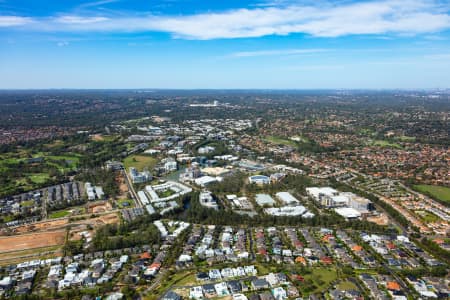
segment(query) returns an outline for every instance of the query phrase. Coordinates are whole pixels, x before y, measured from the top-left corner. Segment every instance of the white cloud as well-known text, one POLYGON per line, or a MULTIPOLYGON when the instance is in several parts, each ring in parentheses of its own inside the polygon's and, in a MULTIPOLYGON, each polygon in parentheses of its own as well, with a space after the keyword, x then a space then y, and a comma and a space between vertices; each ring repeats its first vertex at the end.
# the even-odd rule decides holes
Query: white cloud
POLYGON ((425 59, 436 60, 446 61, 450 60, 450 53, 441 53, 439 54, 435 54, 425 55, 424 57, 425 59))
POLYGON ((20 26, 28 24, 32 22, 32 20, 31 18, 16 16, 0 16, 0 27, 7 27, 20 26))
POLYGON ((80 7, 77 8, 84 8, 95 7, 105 5, 112 3, 118 2, 120 0, 98 0, 100 1, 96 1, 84 3, 78 6, 80 7))
POLYGON ((57 44, 58 47, 64 47, 69 45, 69 42, 63 41, 59 42, 57 44))
POLYGON ((283 49, 279 50, 268 50, 254 51, 250 51, 236 52, 231 54, 232 57, 247 57, 268 56, 278 56, 291 55, 310 54, 323 52, 326 51, 330 51, 327 49, 283 49))
POLYGON ((316 71, 335 70, 342 70, 346 68, 346 66, 344 65, 306 65, 302 66, 292 66, 283 68, 286 70, 299 71, 316 71))
POLYGON ((345 2, 319 1, 320 7, 315 4, 298 4, 262 7, 245 8, 213 13, 203 13, 185 16, 158 16, 152 15, 142 16, 125 16, 121 14, 114 16, 66 16, 39 20, 40 26, 32 27, 50 31, 137 32, 156 31, 169 33, 176 38, 206 40, 215 39, 259 37, 270 35, 287 35, 293 33, 302 33, 318 37, 335 37, 349 35, 384 35, 388 34, 409 35, 438 32, 450 28, 450 16, 448 12, 449 8, 429 0, 377 0, 351 3, 345 2))
POLYGON ((76 16, 68 15, 66 16, 62 16, 55 19, 56 24, 57 23, 73 25, 86 25, 104 22, 110 19, 103 17, 88 17, 76 16))

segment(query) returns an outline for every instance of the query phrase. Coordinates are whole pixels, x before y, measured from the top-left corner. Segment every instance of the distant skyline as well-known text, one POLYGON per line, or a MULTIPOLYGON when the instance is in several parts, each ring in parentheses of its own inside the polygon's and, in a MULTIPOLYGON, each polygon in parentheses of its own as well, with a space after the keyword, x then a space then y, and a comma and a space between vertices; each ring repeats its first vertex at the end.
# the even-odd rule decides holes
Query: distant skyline
POLYGON ((450 0, 384 0, 362 1, 340 0, 315 0, 293 1, 285 0, 251 1, 151 0, 93 0, 89 1, 69 0, 62 1, 46 0, 0 0, 0 89, 45 89, 49 88, 102 89, 134 89, 138 88, 183 89, 419 89, 450 88, 450 0))

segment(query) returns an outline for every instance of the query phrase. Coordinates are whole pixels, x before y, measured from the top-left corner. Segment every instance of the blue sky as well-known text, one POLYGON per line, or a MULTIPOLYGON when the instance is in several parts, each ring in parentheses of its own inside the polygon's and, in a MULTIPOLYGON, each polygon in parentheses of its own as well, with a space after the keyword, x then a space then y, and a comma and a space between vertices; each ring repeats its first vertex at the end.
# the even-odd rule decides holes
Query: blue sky
POLYGON ((276 89, 357 88, 450 88, 450 2, 435 0, 374 0, 370 1, 330 0, 270 0, 266 1, 168 0, 161 1, 115 0, 80 1, 76 0, 0 0, 0 88, 253 88, 276 89))

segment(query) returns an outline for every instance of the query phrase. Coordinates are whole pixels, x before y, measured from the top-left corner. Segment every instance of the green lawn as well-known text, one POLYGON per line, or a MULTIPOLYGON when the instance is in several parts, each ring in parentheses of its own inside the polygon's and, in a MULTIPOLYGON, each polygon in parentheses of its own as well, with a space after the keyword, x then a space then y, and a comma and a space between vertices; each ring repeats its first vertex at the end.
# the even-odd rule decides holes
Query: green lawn
POLYGON ((434 214, 427 211, 419 210, 420 211, 416 211, 416 212, 424 222, 429 223, 435 222, 439 220, 439 217, 434 214))
POLYGON ((3 215, 1 218, 5 224, 6 223, 14 220, 19 217, 16 215, 3 215))
POLYGON ((441 186, 427 185, 414 185, 414 189, 418 190, 418 191, 423 193, 428 194, 437 199, 442 201, 449 202, 450 204, 450 188, 448 187, 441 186))
POLYGON ((43 145, 46 146, 48 148, 52 148, 62 146, 64 145, 64 141, 60 140, 55 140, 50 143, 46 144, 43 145))
POLYGON ((169 189, 162 191, 157 191, 158 196, 161 198, 165 198, 170 196, 176 193, 173 190, 169 189))
POLYGON ((413 142, 417 139, 415 137, 405 136, 400 136, 398 139, 403 142, 413 142))
POLYGON ((309 274, 302 274, 299 271, 299 275, 303 276, 306 282, 311 279, 316 287, 314 290, 307 291, 307 287, 306 283, 296 282, 302 293, 317 293, 322 292, 329 288, 331 282, 337 279, 337 274, 336 269, 332 267, 328 268, 314 267, 309 274))
POLYGON ((300 135, 298 135, 290 137, 290 141, 296 142, 307 143, 309 142, 309 139, 305 137, 300 135), (296 141, 297 140, 299 141, 296 141))
POLYGON ((69 211, 58 211, 51 213, 49 216, 50 219, 53 219, 65 217, 71 214, 69 211))
POLYGON ((178 276, 176 275, 174 276, 176 281, 175 280, 176 285, 192 285, 197 283, 195 274, 191 274, 187 273, 189 274, 182 274, 182 276, 178 276))
POLYGON ((50 177, 49 178, 49 174, 43 173, 37 173, 35 174, 29 174, 28 176, 33 183, 40 184, 44 183, 48 181, 50 177))
POLYGON ((255 266, 257 268, 258 272, 258 274, 262 274, 264 275, 270 273, 270 271, 268 267, 262 264, 256 263, 255 266))
POLYGON ((402 148, 400 144, 396 143, 394 143, 384 140, 374 140, 372 144, 373 146, 388 147, 400 149, 402 148))
POLYGON ((123 163, 126 170, 128 171, 130 167, 135 167, 138 171, 142 171, 144 168, 148 168, 148 170, 150 170, 154 168, 154 166, 158 163, 157 159, 151 156, 135 154, 136 155, 131 155, 124 159, 123 163))
POLYGON ((47 159, 59 161, 68 163, 69 167, 72 168, 76 168, 79 162, 79 156, 75 155, 66 155, 62 156, 60 155, 58 156, 46 156, 47 159))
POLYGON ((25 201, 21 202, 21 206, 24 207, 30 207, 34 205, 34 200, 27 200, 29 201, 25 201))
POLYGON ((295 147, 297 146, 296 142, 288 139, 274 136, 266 136, 262 139, 265 141, 275 144, 279 145, 283 145, 295 147))
POLYGON ((103 135, 102 137, 104 142, 110 142, 114 141, 117 137, 118 136, 110 135, 103 135))
POLYGON ((135 204, 133 200, 129 199, 119 199, 121 200, 117 200, 117 203, 118 207, 122 209, 123 208, 130 208, 134 207, 134 203, 135 204), (129 204, 128 206, 124 206, 124 203, 128 203, 129 204))
POLYGON ((160 295, 164 292, 170 287, 176 285, 180 286, 185 285, 192 285, 197 284, 195 272, 191 271, 181 271, 171 275, 166 275, 166 277, 161 281, 159 286, 154 290, 150 291, 152 295, 160 295))
MULTIPOLYGON (((49 174, 54 173, 50 171, 61 172, 65 172, 76 169, 83 154, 74 153, 72 152, 64 153, 64 155, 51 155, 51 152, 39 151, 35 151, 28 149, 18 149, 17 151, 4 153, 0 154, 0 177, 6 177, 12 179, 0 187, 0 197, 7 195, 16 194, 21 192, 33 190, 48 184, 51 180, 49 174), (35 158, 40 157, 44 158, 44 162, 37 164, 33 164, 33 169, 28 170, 20 166, 23 164, 30 168, 31 165, 27 163, 29 158, 35 158)), ((57 147, 59 143, 54 142, 54 145, 47 145, 47 149, 51 146, 57 147)))
POLYGON ((355 286, 355 284, 349 281, 344 281, 340 283, 337 286, 338 289, 345 290, 355 290, 359 289, 355 286))

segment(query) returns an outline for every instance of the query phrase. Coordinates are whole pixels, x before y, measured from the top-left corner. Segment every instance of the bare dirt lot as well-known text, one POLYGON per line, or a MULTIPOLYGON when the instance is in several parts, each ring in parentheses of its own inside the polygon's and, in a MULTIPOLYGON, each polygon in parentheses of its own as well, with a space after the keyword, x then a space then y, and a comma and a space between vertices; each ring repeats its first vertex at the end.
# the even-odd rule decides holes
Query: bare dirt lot
POLYGON ((29 224, 21 226, 15 228, 14 232, 18 234, 27 233, 35 231, 41 231, 50 230, 62 227, 68 223, 68 219, 60 219, 58 220, 41 222, 37 223, 29 224))
POLYGON ((116 182, 119 186, 120 193, 118 197, 120 199, 124 199, 128 198, 128 194, 129 190, 124 177, 122 173, 121 172, 116 176, 115 180, 116 182))
POLYGON ((112 210, 112 204, 107 201, 101 201, 89 204, 87 209, 88 213, 101 213, 106 212, 112 210))
POLYGON ((93 134, 95 135, 91 135, 91 139, 94 141, 103 141, 104 139, 104 137, 100 134, 93 134))
POLYGON ((110 214, 104 215, 99 217, 86 220, 73 226, 70 231, 69 236, 69 240, 81 240, 80 232, 89 232, 92 237, 95 233, 94 229, 107 224, 113 224, 117 223, 121 220, 115 212, 110 214))
POLYGON ((43 232, 37 233, 20 235, 14 236, 4 237, 0 237, 0 253, 4 252, 19 251, 29 249, 46 247, 64 244, 66 231, 64 230, 60 230, 58 231, 43 232))
POLYGON ((117 214, 115 213, 112 214, 104 215, 96 219, 96 223, 97 225, 114 224, 119 222, 120 220, 117 214))
POLYGON ((382 214, 381 215, 372 217, 369 217, 368 216, 367 221, 375 223, 379 225, 388 225, 389 223, 389 219, 386 215, 382 214))

